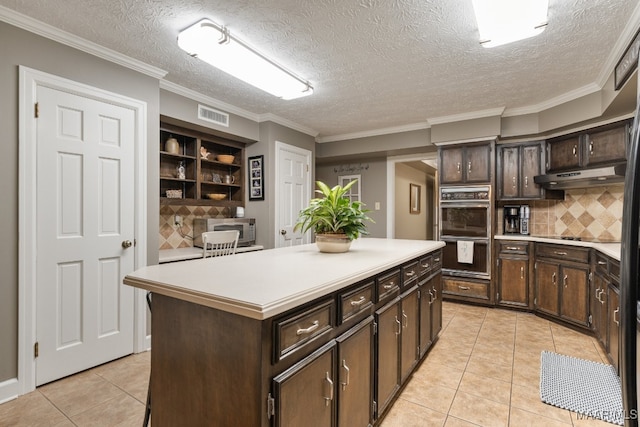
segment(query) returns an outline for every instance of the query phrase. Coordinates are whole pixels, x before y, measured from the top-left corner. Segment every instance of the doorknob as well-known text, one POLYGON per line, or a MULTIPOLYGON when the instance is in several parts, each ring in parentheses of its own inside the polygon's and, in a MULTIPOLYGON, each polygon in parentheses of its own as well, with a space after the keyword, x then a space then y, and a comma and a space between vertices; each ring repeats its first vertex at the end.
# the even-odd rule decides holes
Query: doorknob
POLYGON ((132 246, 133 244, 130 240, 126 240, 122 242, 122 246, 125 250, 126 249, 132 246))
POLYGON ((287 234, 287 231, 283 229, 280 231, 280 234, 284 236, 285 235, 287 234))

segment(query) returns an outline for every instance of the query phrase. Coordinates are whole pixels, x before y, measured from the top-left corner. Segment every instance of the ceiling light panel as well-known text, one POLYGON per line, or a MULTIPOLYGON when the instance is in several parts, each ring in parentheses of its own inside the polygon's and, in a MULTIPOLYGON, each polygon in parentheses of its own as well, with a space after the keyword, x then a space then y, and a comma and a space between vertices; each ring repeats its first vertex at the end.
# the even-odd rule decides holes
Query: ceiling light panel
POLYGON ((472 0, 480 35, 480 43, 485 47, 493 47, 536 36, 544 31, 547 23, 548 0, 472 0))

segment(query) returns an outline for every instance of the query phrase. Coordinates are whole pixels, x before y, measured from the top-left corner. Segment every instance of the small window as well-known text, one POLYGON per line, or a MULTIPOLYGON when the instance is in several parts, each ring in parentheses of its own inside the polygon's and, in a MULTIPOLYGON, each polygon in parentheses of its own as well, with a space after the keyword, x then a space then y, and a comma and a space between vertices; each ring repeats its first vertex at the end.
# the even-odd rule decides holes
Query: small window
POLYGON ((348 198, 352 202, 357 201, 361 201, 361 175, 344 175, 338 177, 338 184, 344 187, 352 181, 357 180, 357 183, 352 186, 349 190, 344 196, 348 198))

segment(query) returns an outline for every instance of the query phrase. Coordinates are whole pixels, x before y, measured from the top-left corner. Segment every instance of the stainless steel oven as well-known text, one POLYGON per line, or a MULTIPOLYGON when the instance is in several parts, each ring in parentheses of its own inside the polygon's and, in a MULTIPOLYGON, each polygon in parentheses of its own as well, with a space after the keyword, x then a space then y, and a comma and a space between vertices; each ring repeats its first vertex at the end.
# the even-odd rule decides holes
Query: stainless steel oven
POLYGON ((491 186, 440 187, 440 223, 439 232, 440 240, 446 242, 443 251, 443 273, 452 276, 468 277, 486 279, 491 279, 491 186), (471 250, 472 256, 460 256, 461 249, 471 250))

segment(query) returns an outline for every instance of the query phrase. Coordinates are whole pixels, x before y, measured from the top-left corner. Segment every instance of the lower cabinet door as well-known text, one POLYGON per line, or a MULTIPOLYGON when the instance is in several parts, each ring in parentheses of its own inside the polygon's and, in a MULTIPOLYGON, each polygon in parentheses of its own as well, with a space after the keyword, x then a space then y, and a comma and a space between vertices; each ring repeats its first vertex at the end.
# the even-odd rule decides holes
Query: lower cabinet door
POLYGON ((579 324, 583 326, 588 326, 589 307, 588 298, 588 286, 589 266, 581 267, 576 266, 574 267, 563 265, 561 269, 561 279, 558 283, 561 288, 561 295, 562 299, 561 306, 561 317, 579 324))
POLYGON ((418 360, 418 348, 419 304, 418 293, 417 288, 401 298, 401 322, 402 332, 400 337, 401 341, 401 383, 405 380, 412 371, 418 360))
POLYGON ((336 407, 334 398, 336 394, 335 376, 336 356, 336 342, 333 340, 273 379, 273 386, 275 406, 274 411, 275 419, 274 426, 279 427, 300 426, 309 427, 329 427, 335 425, 336 407))
POLYGON ((556 316, 559 314, 559 292, 558 288, 559 276, 559 267, 557 263, 553 262, 536 261, 536 289, 535 306, 537 310, 556 316))
POLYGON ((351 427, 365 427, 373 424, 373 354, 374 349, 373 345, 374 327, 373 317, 370 317, 337 339, 338 345, 338 381, 337 385, 338 405, 338 426, 351 427))
POLYGON ((608 354, 617 371, 619 367, 619 350, 620 344, 619 339, 620 317, 619 290, 613 285, 609 285, 608 290, 609 297, 608 295, 609 306, 608 304, 609 331, 608 354))
POLYGON ((434 297, 432 289, 432 279, 420 284, 419 291, 419 303, 420 307, 419 320, 420 318, 419 333, 420 357, 423 356, 432 344, 432 306, 434 297))
POLYGON ((501 305, 507 305, 527 307, 529 304, 528 296, 529 292, 528 281, 528 275, 529 263, 528 259, 518 258, 513 258, 501 257, 498 269, 498 279, 499 287, 497 302, 501 305))
POLYGON ((400 302, 397 298, 377 311, 376 312, 376 321, 378 326, 378 330, 376 335, 377 355, 376 375, 377 381, 376 393, 377 411, 376 418, 382 413, 390 402, 400 385, 399 368, 399 347, 401 328, 399 309, 400 302))
POLYGON ((442 306, 443 302, 442 295, 443 286, 442 281, 442 274, 439 273, 430 280, 431 290, 433 296, 431 304, 431 342, 434 342, 442 328, 442 306))

